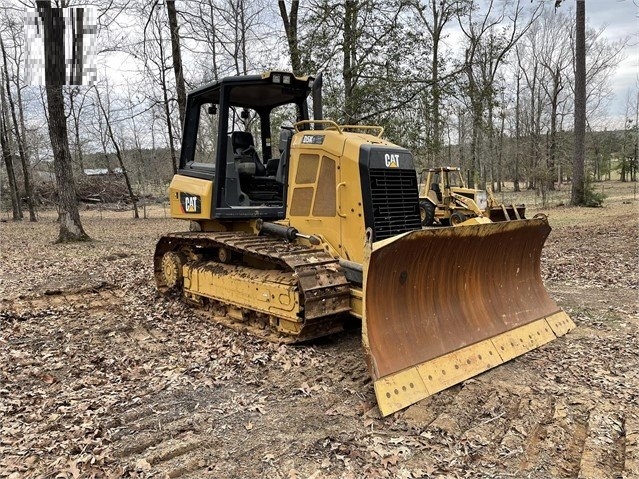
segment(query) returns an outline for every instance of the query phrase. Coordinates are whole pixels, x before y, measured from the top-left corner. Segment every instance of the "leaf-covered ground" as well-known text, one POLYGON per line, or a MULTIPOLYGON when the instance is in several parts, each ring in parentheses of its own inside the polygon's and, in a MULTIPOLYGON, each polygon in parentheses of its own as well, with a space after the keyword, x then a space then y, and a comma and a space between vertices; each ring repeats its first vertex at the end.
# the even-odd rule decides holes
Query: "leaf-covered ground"
POLYGON ((0 477, 122 477, 415 478, 422 477, 639 478, 639 204, 630 185, 608 186, 604 209, 547 208, 553 229, 544 250, 543 273, 547 289, 576 322, 579 328, 554 342, 386 418, 380 418, 360 346, 358 324, 339 335, 299 347, 277 346, 225 328, 175 299, 161 297, 155 292, 151 260, 155 242, 161 234, 186 228, 184 223, 164 218, 162 207, 149 211, 150 219, 132 220, 130 212, 83 212, 84 225, 94 242, 70 245, 53 245, 57 230, 54 213, 42 213, 40 223, 0 223, 0 477))

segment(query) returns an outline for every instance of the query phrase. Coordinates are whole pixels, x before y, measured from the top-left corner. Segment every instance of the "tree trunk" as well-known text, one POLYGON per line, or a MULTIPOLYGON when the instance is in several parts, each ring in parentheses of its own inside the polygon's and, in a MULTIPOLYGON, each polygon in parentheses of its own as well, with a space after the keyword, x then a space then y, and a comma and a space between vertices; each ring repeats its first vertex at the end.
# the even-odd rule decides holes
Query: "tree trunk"
POLYGON ((179 111, 180 123, 183 127, 184 123, 185 110, 186 104, 186 90, 181 57, 179 30, 177 19, 177 14, 175 6, 175 0, 167 0, 166 4, 171 35, 172 54, 173 58, 173 64, 176 81, 177 98, 179 111))
POLYGON ((514 176, 514 192, 520 192, 519 174, 520 154, 520 140, 521 136, 520 125, 520 121, 521 107, 520 102, 521 92, 520 81, 521 77, 519 73, 517 74, 516 89, 515 120, 515 143, 514 176))
POLYGON ((168 138, 173 169, 173 173, 177 175, 178 164, 175 147, 173 136, 173 130, 169 106, 169 102, 166 84, 164 81, 162 86, 164 99, 163 104, 164 112, 167 124, 168 138))
POLYGON ((503 171, 503 154, 504 146, 505 124, 505 119, 506 115, 504 111, 500 115, 501 120, 500 124, 499 141, 498 166, 497 185, 496 192, 502 192, 502 188, 504 180, 503 171))
POLYGON ((76 111, 74 102, 75 93, 77 93, 77 88, 75 91, 71 92, 69 96, 70 106, 70 112, 73 118, 73 124, 75 147, 76 160, 77 160, 80 173, 84 172, 83 156, 80 137, 80 117, 84 100, 84 98, 77 111, 76 111))
POLYGON ((356 28, 356 24, 357 12, 355 3, 351 0, 345 0, 343 52, 343 62, 344 100, 344 118, 347 123, 351 123, 355 115, 355 92, 354 71, 355 67, 353 62, 355 54, 354 50, 356 42, 354 37, 356 28))
POLYGON ((139 214, 137 204, 137 199, 133 191, 126 167, 125 167, 121 151, 114 135, 111 125, 109 116, 102 103, 98 88, 96 88, 96 93, 99 107, 101 111, 105 121, 107 129, 107 133, 116 151, 116 155, 125 180, 128 192, 134 208, 134 217, 139 220, 139 214))
MULTIPOLYGON (((177 175, 178 165, 173 134, 173 128, 171 118, 171 114, 169 106, 169 98, 166 77, 165 71, 161 68, 159 70, 163 99, 163 108, 165 117, 167 124, 167 129, 169 145, 172 162, 173 173, 177 175)), ((165 59, 162 43, 161 37, 158 43, 160 51, 160 59, 165 59)))
MULTIPOLYGON (((433 14, 433 28, 431 32, 432 40, 431 71, 431 91, 432 99, 430 107, 431 112, 432 132, 432 142, 431 149, 433 153, 433 161, 437 163, 441 147, 441 117, 440 113, 441 101, 441 95, 439 83, 439 47, 443 25, 442 19, 444 12, 438 10, 438 0, 431 0, 431 7, 433 14)), ((443 7, 443 1, 441 6, 443 7)))
POLYGON ((71 66, 70 83, 72 85, 81 85, 83 78, 83 51, 84 29, 84 8, 75 8, 75 22, 71 21, 71 25, 73 34, 71 66))
POLYGON ((85 241, 90 239, 82 227, 77 201, 75 183, 73 176, 71 155, 69 150, 67 129, 62 89, 62 85, 46 87, 49 116, 49 132, 54 158, 54 167, 58 196, 60 220, 60 227, 57 242, 85 241))
POLYGON ((83 229, 78 208, 76 191, 72 168, 72 162, 69 148, 67 127, 62 88, 64 81, 64 61, 60 61, 59 52, 64 52, 64 37, 58 33, 64 30, 64 20, 61 9, 52 9, 50 2, 38 1, 38 7, 39 15, 43 22, 45 53, 45 74, 47 98, 48 122, 49 133, 54 159, 54 169, 58 194, 60 227, 57 242, 85 241, 90 239, 83 229))
POLYGON ((554 190, 554 172, 556 163, 557 139, 557 119, 558 109, 559 93, 561 88, 560 83, 560 74, 558 70, 553 79, 553 88, 551 102, 551 115, 549 157, 548 161, 549 179, 547 186, 550 191, 554 190))
POLYGON ((22 214, 17 187, 17 183, 15 175, 15 171, 13 165, 13 156, 8 143, 8 134, 3 113, 0 113, 0 145, 4 162, 7 172, 12 209, 12 217, 14 221, 18 221, 22 220, 22 214))
POLYGON ((22 167, 25 192, 30 219, 33 222, 37 221, 31 176, 30 165, 24 146, 24 138, 20 130, 20 124, 17 118, 15 105, 10 86, 6 52, 3 41, 0 36, 0 48, 2 52, 6 91, 11 117, 13 123, 15 136, 22 167))
POLYGON ((573 205, 585 205, 585 134, 586 112, 586 81, 585 48, 585 0, 576 0, 576 33, 575 56, 575 99, 574 130, 575 142, 573 162, 571 201, 573 205))
POLYGON ((489 171, 482 183, 488 183, 492 186, 494 182, 495 174, 495 157, 494 134, 494 127, 493 123, 494 119, 494 111, 492 98, 488 98, 487 119, 487 125, 486 125, 488 136, 489 171))
POLYGON ((472 100, 472 135, 470 155, 471 155, 471 169, 469 172, 473 182, 469 184, 469 187, 476 188, 480 185, 482 166, 480 151, 482 120, 483 106, 480 100, 472 100))
POLYGON ((295 75, 299 75, 302 74, 301 58, 298 40, 298 25, 297 25, 299 5, 299 0, 292 0, 290 14, 287 12, 284 0, 278 0, 280 15, 282 19, 286 34, 291 62, 292 70, 295 75))

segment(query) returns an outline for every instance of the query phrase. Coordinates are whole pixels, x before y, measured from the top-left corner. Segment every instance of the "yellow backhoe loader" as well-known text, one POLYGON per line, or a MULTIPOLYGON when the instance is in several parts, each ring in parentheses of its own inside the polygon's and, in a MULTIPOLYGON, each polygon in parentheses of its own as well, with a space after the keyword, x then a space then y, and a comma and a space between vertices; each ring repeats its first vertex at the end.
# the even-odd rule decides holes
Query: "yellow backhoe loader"
POLYGON ((225 78, 188 94, 179 170, 169 188, 171 216, 192 222, 189 231, 167 234, 158 241, 154 259, 156 282, 161 293, 175 291, 199 307, 207 309, 226 323, 278 341, 299 342, 339 331, 352 318, 361 318, 363 346, 381 413, 387 415, 537 347, 569 331, 575 325, 547 294, 540 277, 540 255, 550 228, 544 219, 482 224, 461 228, 421 229, 417 175, 410 152, 383 139, 382 127, 340 125, 321 118, 321 78, 297 77, 289 73, 272 71, 261 75, 225 78), (282 118, 292 118, 293 128, 281 128, 282 118), (310 119, 308 99, 312 92, 314 119, 310 119))
POLYGON ((505 221, 525 219, 525 205, 505 205, 497 202, 491 190, 480 190, 467 187, 462 176, 460 167, 438 167, 424 170, 421 174, 420 191, 420 215, 423 226, 430 226, 436 224, 457 226, 463 224, 474 224, 478 222, 499 221, 505 221))

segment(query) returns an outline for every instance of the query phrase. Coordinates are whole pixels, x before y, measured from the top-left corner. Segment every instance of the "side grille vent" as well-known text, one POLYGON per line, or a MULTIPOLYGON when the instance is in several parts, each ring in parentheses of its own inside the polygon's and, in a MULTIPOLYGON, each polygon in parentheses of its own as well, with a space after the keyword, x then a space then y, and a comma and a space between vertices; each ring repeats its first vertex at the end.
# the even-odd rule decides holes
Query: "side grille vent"
POLYGON ((418 189, 416 173, 412 170, 393 168, 371 168, 369 171, 373 210, 374 230, 374 240, 377 241, 413 230, 421 229, 419 210, 418 189))

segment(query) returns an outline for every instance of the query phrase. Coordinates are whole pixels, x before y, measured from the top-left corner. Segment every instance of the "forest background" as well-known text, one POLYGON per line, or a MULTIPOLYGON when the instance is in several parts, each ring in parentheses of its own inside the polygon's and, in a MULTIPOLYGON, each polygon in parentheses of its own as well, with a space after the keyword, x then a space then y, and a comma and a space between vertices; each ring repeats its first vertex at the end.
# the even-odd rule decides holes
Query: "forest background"
MULTIPOLYGON (((568 182, 572 176, 575 75, 575 2, 512 0, 387 0, 310 1, 185 0, 181 1, 97 0, 97 82, 92 86, 62 86, 60 95, 68 136, 68 150, 79 197, 87 202, 129 200, 136 209, 141 197, 161 197, 177 166, 185 92, 226 76, 260 73, 270 69, 286 69, 301 75, 324 73, 324 116, 345 124, 382 124, 389 139, 413 151, 419 168, 446 164, 460 167, 468 173, 469 183, 481 186, 491 185, 494 191, 533 189, 542 197, 568 182)), ((53 155, 47 87, 26 84, 24 13, 34 3, 14 0, 0 7, 1 95, 0 135, 4 157, 0 171, 3 209, 17 220, 26 212, 36 221, 38 208, 57 203, 53 155)), ((616 70, 637 56, 637 38, 620 32, 611 36, 609 27, 594 24, 586 16, 586 177, 589 182, 614 178, 636 182, 639 97, 637 70, 629 72, 635 83, 622 91, 613 84, 616 70)), ((616 0, 615 5, 624 4, 636 20, 637 0, 616 0)), ((52 6, 71 7, 81 5, 66 1, 52 6)), ((585 2, 597 8, 600 1, 585 2)))

